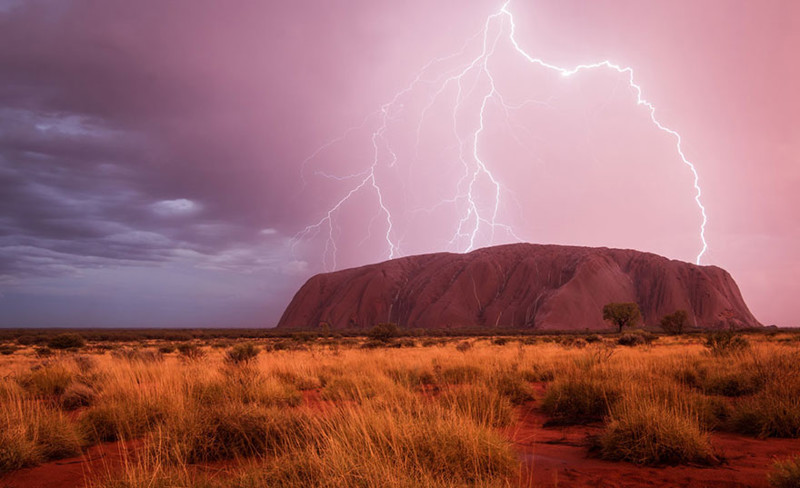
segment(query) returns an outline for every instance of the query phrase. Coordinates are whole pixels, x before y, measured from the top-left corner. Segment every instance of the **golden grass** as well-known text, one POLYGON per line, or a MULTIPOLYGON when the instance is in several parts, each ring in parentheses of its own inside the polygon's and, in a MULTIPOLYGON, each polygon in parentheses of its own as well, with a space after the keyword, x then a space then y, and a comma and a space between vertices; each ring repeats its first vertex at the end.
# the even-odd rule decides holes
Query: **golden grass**
POLYGON ((515 424, 514 406, 529 403, 536 383, 546 383, 545 395, 535 403, 554 423, 603 422, 604 428, 596 443, 600 457, 644 464, 707 463, 715 461, 709 431, 730 430, 757 436, 800 436, 800 343, 757 336, 749 339, 750 347, 728 354, 711 354, 698 337, 662 337, 651 346, 618 347, 613 338, 504 341, 479 340, 436 340, 437 347, 361 348, 358 341, 309 340, 300 347, 285 347, 285 340, 233 344, 229 350, 195 343, 178 354, 157 352, 162 341, 87 356, 66 352, 41 360, 29 346, 1 359, 0 373, 0 472, 78 453, 86 443, 139 439, 138 447, 123 469, 95 478, 93 484, 105 487, 178 486, 508 486, 520 470, 512 444, 498 430, 515 424), (221 472, 211 475, 195 465, 226 462, 221 472))

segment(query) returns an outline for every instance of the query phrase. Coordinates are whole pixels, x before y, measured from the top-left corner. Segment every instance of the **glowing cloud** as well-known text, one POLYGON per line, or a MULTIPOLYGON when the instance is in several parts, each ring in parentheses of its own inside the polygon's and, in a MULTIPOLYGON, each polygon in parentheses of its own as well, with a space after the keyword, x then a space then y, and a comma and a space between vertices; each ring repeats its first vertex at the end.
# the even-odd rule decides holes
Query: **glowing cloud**
MULTIPOLYGON (((502 232, 506 239, 522 241, 510 224, 499 219, 504 186, 492 171, 490 162, 481 155, 481 137, 487 128, 486 113, 489 102, 497 103, 506 114, 520 106, 510 106, 498 89, 489 63, 501 38, 510 43, 517 55, 528 63, 557 73, 566 78, 591 70, 610 70, 623 76, 628 88, 633 92, 637 105, 646 107, 651 123, 674 139, 677 154, 693 175, 694 200, 702 218, 698 231, 701 246, 695 260, 699 265, 708 248, 705 233, 708 217, 701 199, 700 179, 696 168, 684 153, 680 134, 657 120, 655 106, 644 98, 641 86, 635 82, 633 69, 606 60, 569 67, 561 67, 529 54, 516 39, 516 25, 508 1, 496 12, 488 16, 481 31, 477 35, 481 40, 481 50, 476 56, 456 69, 442 71, 432 81, 426 78, 434 67, 463 53, 435 59, 422 68, 406 88, 398 92, 366 120, 377 118, 377 126, 371 133, 372 155, 371 164, 361 172, 344 175, 315 171, 314 176, 343 182, 353 180, 353 184, 324 214, 318 221, 305 227, 295 237, 295 244, 323 233, 325 241, 322 262, 327 269, 337 269, 336 218, 345 205, 361 192, 373 192, 377 199, 377 211, 386 224, 382 234, 388 259, 402 254, 392 212, 387 202, 376 170, 381 166, 392 167, 400 162, 387 133, 389 124, 403 109, 401 98, 422 85, 434 85, 433 94, 421 112, 416 137, 418 141, 427 112, 449 87, 455 84, 456 93, 452 108, 452 129, 457 140, 459 161, 463 168, 463 174, 455 185, 456 193, 440 201, 439 205, 452 205, 460 208, 449 245, 457 251, 470 251, 479 245, 479 237, 489 235, 480 244, 494 244, 497 232, 502 232), (474 129, 464 134, 459 129, 464 123, 459 120, 461 113, 467 110, 465 99, 476 94, 479 101, 473 113, 477 123, 474 129), (488 198, 492 201, 487 208, 477 203, 488 198), (490 189, 490 195, 483 194, 487 185, 490 189), (478 80, 484 80, 483 86, 479 86, 478 80), (483 180, 485 188, 478 188, 483 180)), ((350 128, 343 135, 324 144, 303 161, 303 179, 309 162, 331 146, 344 140, 354 128, 350 128)))

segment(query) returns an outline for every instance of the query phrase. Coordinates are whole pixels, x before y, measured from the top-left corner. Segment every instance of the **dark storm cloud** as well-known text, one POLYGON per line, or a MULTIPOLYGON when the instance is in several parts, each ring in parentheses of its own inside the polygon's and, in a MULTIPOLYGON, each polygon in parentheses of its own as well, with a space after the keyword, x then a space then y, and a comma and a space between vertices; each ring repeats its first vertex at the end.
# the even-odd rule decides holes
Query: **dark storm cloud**
POLYGON ((293 217, 285 206, 279 217, 273 210, 277 202, 291 197, 287 186, 269 183, 292 176, 283 147, 294 139, 287 135, 295 123, 281 107, 264 107, 263 91, 276 88, 262 62, 246 60, 261 50, 256 42, 267 21, 240 22, 242 18, 266 19, 256 3, 232 8, 210 2, 34 2, 4 5, 0 12, 0 274, 7 277, 64 273, 82 268, 186 258, 203 265, 240 267, 265 265, 256 252, 241 251, 246 246, 257 248, 267 239, 281 239, 276 229, 293 217), (266 132, 266 126, 284 128, 266 132), (283 118, 279 124, 268 117, 283 118))

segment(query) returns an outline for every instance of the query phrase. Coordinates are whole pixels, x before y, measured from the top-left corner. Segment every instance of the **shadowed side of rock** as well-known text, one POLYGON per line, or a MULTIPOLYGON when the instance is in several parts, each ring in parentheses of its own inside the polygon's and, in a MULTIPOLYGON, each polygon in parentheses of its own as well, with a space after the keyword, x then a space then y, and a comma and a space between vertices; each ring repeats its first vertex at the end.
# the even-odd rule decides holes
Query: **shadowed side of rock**
POLYGON ((381 322, 393 322, 409 328, 502 328, 553 330, 598 330, 610 327, 602 319, 602 306, 610 302, 637 302, 646 326, 655 327, 663 316, 680 309, 688 311, 691 326, 708 328, 722 327, 724 319, 738 327, 756 327, 761 325, 749 311, 734 280, 725 270, 714 266, 700 266, 633 250, 526 244, 511 244, 480 249, 467 254, 441 253, 406 257, 366 266, 316 275, 301 287, 283 314, 277 327, 307 329, 327 324, 333 329, 367 328, 381 322))

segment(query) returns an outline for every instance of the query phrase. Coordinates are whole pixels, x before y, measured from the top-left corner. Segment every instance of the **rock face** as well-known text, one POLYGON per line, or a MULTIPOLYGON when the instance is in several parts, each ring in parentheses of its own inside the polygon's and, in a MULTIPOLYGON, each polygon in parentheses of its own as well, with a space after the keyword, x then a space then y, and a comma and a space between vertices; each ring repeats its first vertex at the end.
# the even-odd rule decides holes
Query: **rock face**
POLYGON ((512 244, 480 249, 467 254, 440 253, 405 257, 371 265, 316 275, 307 281, 296 294, 281 318, 278 327, 310 329, 327 323, 332 329, 369 328, 380 322, 392 322, 408 328, 528 328, 544 330, 602 330, 610 327, 602 318, 602 307, 609 302, 638 302, 646 327, 657 327, 661 317, 680 309, 688 311, 690 326, 713 328, 734 324, 739 327, 761 326, 748 309, 735 282, 725 270, 714 266, 700 266, 633 250, 526 244, 512 244))

